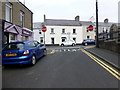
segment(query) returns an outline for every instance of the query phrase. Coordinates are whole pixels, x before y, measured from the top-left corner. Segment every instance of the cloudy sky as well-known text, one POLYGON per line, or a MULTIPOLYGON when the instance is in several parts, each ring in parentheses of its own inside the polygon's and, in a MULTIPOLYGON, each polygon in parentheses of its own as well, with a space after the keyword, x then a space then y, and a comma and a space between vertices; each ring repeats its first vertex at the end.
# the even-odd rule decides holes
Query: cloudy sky
MULTIPOLYGON (((96 8, 95 3, 96 5, 96 0, 20 0, 23 3, 25 1, 25 5, 34 13, 33 16, 33 21, 36 22, 43 22, 43 15, 45 14, 47 19, 63 19, 74 20, 75 16, 79 15, 80 16, 80 20, 83 21, 89 21, 90 19, 90 17, 94 16, 94 17, 96 16, 95 12, 96 8)), ((118 3, 120 0, 98 0, 99 16, 99 21, 103 22, 105 18, 108 18, 109 20, 109 22, 118 22, 118 3)))

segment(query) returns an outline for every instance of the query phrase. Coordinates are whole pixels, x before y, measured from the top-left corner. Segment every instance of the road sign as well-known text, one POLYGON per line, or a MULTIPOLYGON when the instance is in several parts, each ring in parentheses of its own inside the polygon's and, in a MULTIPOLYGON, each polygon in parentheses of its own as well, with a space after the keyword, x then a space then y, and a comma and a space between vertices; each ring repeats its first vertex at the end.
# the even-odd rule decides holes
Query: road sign
POLYGON ((93 31, 93 26, 91 24, 88 28, 88 31, 93 31))
POLYGON ((42 27, 42 32, 46 32, 47 30, 47 28, 46 27, 42 27))

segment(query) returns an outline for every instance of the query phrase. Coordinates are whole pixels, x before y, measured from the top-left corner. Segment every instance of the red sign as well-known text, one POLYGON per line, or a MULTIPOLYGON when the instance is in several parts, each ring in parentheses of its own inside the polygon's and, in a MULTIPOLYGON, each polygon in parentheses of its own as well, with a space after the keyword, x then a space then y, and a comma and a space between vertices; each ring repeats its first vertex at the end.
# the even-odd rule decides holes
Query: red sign
POLYGON ((88 28, 88 31, 93 31, 93 26, 91 24, 88 28))
POLYGON ((42 32, 46 32, 47 30, 47 28, 46 27, 42 27, 42 32))

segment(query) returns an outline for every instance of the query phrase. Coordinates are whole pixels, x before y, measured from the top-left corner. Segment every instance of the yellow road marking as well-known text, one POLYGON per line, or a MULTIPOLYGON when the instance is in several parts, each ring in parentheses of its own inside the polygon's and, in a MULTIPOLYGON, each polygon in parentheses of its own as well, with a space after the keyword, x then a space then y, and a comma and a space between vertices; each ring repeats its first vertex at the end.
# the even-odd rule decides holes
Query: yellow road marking
POLYGON ((91 58, 105 69, 114 76, 118 79, 120 80, 120 73, 119 73, 115 70, 103 62, 99 59, 94 56, 83 49, 80 49, 91 58))
POLYGON ((88 55, 92 56, 94 58, 101 63, 113 71, 117 74, 120 75, 120 73, 119 73, 115 70, 106 64, 102 62, 102 61, 91 54, 87 52, 86 51, 84 52, 88 53, 88 55))
POLYGON ((92 48, 96 47, 94 46, 89 46, 85 47, 85 49, 92 48))

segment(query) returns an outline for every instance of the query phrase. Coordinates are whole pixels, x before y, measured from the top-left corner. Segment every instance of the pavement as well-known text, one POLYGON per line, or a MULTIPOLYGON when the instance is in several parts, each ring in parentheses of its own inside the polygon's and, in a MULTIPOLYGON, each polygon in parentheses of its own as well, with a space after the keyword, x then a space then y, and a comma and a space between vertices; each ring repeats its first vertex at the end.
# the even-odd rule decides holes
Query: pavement
POLYGON ((94 47, 96 46, 91 46, 89 47, 85 47, 84 49, 94 55, 98 57, 106 62, 119 70, 120 70, 119 63, 120 54, 113 52, 109 50, 98 48, 94 47))

